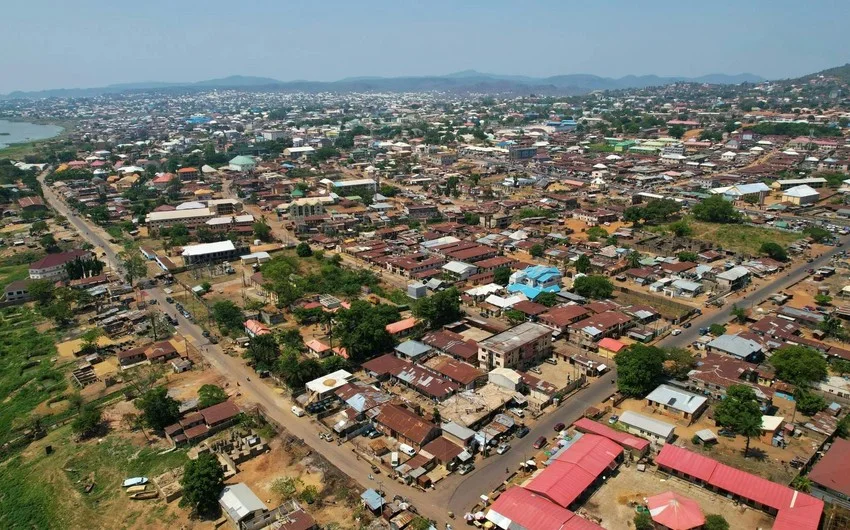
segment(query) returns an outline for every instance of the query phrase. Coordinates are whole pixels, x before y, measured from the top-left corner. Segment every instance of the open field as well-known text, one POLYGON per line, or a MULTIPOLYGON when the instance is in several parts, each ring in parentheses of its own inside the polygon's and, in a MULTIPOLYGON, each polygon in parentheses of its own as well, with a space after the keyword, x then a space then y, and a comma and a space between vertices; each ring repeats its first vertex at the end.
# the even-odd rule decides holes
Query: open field
POLYGON ((120 482, 130 476, 153 476, 170 468, 182 465, 186 460, 185 450, 160 455, 161 448, 139 447, 115 434, 108 435, 105 439, 78 443, 71 441, 70 427, 66 426, 52 432, 45 438, 34 443, 24 452, 0 465, 0 490, 4 493, 0 498, 0 526, 8 528, 160 528, 185 515, 173 505, 166 505, 162 500, 146 501, 132 501, 121 491, 120 482), (90 493, 85 493, 85 485, 93 481, 95 485, 90 493), (50 444, 54 453, 48 455, 44 449, 50 444))
MULTIPOLYGON (((702 222, 689 217, 684 217, 694 232, 691 237, 709 242, 724 249, 751 255, 758 255, 761 245, 766 242, 775 242, 781 245, 786 246, 798 240, 802 237, 801 233, 785 231, 767 227, 763 227, 740 224, 719 224, 702 222)), ((666 224, 655 227, 649 227, 651 231, 665 233, 669 232, 666 224)))

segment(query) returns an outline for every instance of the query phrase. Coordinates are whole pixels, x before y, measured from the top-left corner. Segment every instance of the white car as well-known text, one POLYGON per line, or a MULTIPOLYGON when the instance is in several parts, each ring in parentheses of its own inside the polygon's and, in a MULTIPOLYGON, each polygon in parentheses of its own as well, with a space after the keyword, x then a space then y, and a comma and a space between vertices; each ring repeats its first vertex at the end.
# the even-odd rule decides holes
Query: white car
POLYGON ((675 336, 681 334, 682 332, 682 330, 678 328, 672 330, 671 334, 675 336))
POLYGON ((502 444, 498 446, 497 450, 497 454, 501 455, 507 452, 512 447, 508 444, 502 444))

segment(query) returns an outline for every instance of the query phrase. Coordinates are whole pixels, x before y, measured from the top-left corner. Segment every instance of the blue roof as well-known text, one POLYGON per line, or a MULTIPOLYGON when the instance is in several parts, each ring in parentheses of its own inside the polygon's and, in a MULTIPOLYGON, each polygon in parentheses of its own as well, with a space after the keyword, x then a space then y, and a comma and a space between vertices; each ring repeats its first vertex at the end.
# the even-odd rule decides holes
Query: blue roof
POLYGON ((384 502, 383 498, 376 490, 372 489, 368 489, 361 494, 361 498, 366 504, 369 509, 375 511, 380 510, 384 502))
POLYGON ((544 292, 552 292, 556 293, 561 290, 560 286, 555 285, 542 289, 533 287, 523 284, 509 284, 507 287, 508 292, 511 293, 520 292, 526 296, 529 300, 533 300, 544 292))
POLYGON ((560 270, 556 267, 552 267, 540 265, 529 267, 524 270, 525 276, 539 282, 544 282, 550 279, 554 276, 561 276, 560 270))

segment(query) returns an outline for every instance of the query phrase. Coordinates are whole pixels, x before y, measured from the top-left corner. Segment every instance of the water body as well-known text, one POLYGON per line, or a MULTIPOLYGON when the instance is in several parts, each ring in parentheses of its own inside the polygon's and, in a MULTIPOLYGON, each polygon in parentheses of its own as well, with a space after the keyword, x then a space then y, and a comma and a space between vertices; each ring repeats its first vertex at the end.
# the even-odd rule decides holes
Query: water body
POLYGON ((0 120, 0 148, 8 147, 11 144, 41 140, 55 137, 63 131, 62 127, 55 125, 43 125, 24 122, 13 122, 5 120, 0 120))

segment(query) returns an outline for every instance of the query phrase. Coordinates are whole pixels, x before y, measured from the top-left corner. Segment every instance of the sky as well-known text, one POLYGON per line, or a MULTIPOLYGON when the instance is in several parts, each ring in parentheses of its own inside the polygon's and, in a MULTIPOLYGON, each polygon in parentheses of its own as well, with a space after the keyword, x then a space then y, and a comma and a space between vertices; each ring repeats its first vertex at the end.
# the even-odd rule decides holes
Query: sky
POLYGON ((794 77, 850 62, 850 48, 845 39, 850 3, 846 0, 791 1, 787 0, 710 1, 558 0, 433 0, 423 1, 325 0, 320 2, 283 0, 75 0, 6 1, 0 17, 0 92, 57 88, 97 87, 117 83, 153 81, 186 82, 236 75, 266 76, 285 81, 298 79, 332 81, 348 77, 438 75, 470 69, 491 73, 538 76, 584 73, 615 77, 632 74, 696 76, 713 73, 754 73, 770 79, 794 77))

